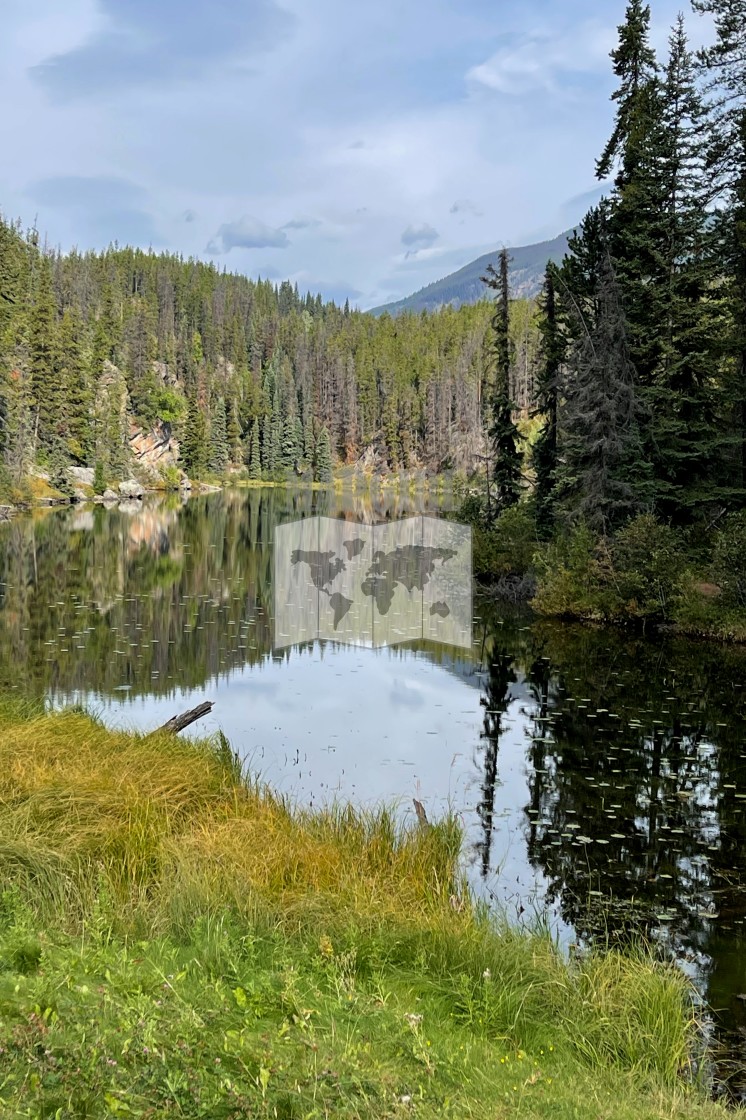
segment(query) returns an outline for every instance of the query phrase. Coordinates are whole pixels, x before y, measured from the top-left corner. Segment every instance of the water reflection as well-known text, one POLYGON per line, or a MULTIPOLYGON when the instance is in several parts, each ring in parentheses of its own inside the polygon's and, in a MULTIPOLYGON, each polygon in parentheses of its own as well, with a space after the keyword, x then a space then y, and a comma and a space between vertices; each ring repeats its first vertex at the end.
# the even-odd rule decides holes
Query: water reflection
POLYGON ((267 779, 307 803, 337 795, 365 800, 399 798, 405 811, 415 795, 435 814, 447 804, 462 813, 473 856, 471 873, 475 886, 519 914, 536 906, 566 940, 641 930, 666 943, 696 978, 719 1017, 732 1056, 746 1058, 746 849, 746 651, 664 638, 644 640, 621 632, 548 623, 481 603, 471 654, 422 642, 383 651, 351 649, 327 641, 272 653, 272 543, 276 524, 312 514, 374 521, 433 509, 434 503, 417 499, 249 490, 114 510, 62 510, 0 526, 0 686, 95 704, 110 722, 152 727, 205 694, 217 700, 214 721, 267 779))

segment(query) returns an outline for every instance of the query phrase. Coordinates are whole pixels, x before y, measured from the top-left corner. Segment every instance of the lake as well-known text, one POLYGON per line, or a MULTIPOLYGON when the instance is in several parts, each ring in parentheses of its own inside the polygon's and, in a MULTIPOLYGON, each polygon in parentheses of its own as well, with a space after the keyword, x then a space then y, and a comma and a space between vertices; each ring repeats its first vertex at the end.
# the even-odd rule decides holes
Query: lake
POLYGON ((273 650, 273 542, 275 526, 314 514, 373 523, 440 510, 436 498, 251 489, 191 498, 154 499, 111 509, 72 507, 22 517, 0 528, 0 688, 48 697, 51 703, 82 702, 111 725, 150 729, 206 698, 215 702, 213 713, 193 728, 195 735, 221 728, 254 773, 298 803, 313 805, 336 798, 365 803, 396 801, 407 818, 417 797, 432 818, 449 808, 461 816, 466 834, 465 864, 475 892, 519 922, 544 920, 567 946, 601 935, 615 941, 640 931, 664 944, 693 978, 714 1013, 713 1032, 725 1047, 720 1072, 741 1095, 746 1049, 746 651, 667 637, 647 638, 618 630, 553 623, 475 596, 471 649, 417 641, 381 648, 350 646, 327 640, 273 650))

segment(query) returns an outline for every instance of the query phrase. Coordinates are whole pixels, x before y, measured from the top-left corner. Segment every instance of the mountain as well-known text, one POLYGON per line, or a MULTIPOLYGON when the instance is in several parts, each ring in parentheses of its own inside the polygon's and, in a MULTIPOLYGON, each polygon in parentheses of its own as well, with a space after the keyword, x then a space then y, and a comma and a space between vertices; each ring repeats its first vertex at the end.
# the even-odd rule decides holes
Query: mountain
MULTIPOLYGON (((484 255, 444 278, 434 282, 406 298, 372 309, 370 313, 377 316, 386 312, 394 316, 406 311, 432 311, 449 304, 456 307, 477 302, 488 295, 488 291, 480 279, 490 262, 497 267, 499 248, 494 251, 484 255)), ((541 289, 547 262, 551 260, 560 263, 567 251, 569 238, 573 231, 568 230, 551 240, 527 246, 508 249, 511 258, 510 271, 510 285, 512 297, 535 297, 541 289)))

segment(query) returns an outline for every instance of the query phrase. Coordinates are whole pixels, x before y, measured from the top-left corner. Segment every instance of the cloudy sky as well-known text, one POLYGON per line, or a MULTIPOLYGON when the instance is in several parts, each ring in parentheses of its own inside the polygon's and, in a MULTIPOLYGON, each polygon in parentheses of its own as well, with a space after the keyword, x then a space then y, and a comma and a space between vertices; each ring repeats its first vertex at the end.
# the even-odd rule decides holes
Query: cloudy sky
MULTIPOLYGON (((551 237, 576 222, 597 190, 592 168, 611 128, 613 77, 608 56, 624 13, 625 0, 64 0, 3 0, 0 66, 0 212, 37 225, 53 245, 101 248, 113 240, 210 259, 229 270, 298 282, 299 287, 365 308, 408 294, 499 245, 516 246, 551 237)), ((664 50, 669 26, 686 0, 652 0, 655 43, 664 50)), ((695 44, 709 36, 701 17, 689 15, 689 31, 695 44)))

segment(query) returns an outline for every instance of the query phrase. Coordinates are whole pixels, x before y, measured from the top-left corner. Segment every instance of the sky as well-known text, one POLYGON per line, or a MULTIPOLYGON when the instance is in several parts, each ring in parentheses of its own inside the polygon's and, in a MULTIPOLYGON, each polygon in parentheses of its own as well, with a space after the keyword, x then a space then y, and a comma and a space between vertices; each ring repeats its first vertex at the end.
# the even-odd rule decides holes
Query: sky
MULTIPOLYGON (((576 223, 601 191, 593 166, 612 128, 614 79, 610 59, 626 0, 64 0, 4 0, 0 55, 0 213, 36 227, 55 248, 102 249, 113 241, 212 260, 220 269, 281 281, 363 309, 407 295, 489 251, 549 239, 576 223)), ((709 27, 683 0, 652 0, 653 42, 664 58, 668 31, 683 6, 693 46, 709 40, 709 27)))

